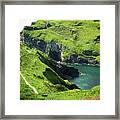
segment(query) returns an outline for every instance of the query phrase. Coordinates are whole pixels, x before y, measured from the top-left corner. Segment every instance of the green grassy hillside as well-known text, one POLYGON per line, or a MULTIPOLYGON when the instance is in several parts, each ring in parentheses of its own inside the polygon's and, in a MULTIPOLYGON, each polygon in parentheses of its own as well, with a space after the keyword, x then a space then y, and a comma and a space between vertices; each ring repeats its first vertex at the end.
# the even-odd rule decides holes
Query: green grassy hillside
MULTIPOLYGON (((61 55, 62 61, 69 62, 71 62, 68 60, 71 55, 76 54, 77 56, 76 60, 79 64, 84 59, 88 61, 88 62, 85 63, 90 63, 91 59, 95 62, 91 62, 98 65, 100 61, 100 21, 98 20, 65 20, 39 20, 37 21, 32 23, 31 26, 27 27, 25 27, 21 33, 21 36, 25 37, 23 38, 27 37, 31 38, 31 43, 32 41, 35 45, 36 44, 41 40, 46 42, 47 43, 51 43, 49 42, 53 41, 57 43, 62 46, 61 55)), ((28 46, 31 46, 30 43, 26 42, 30 45, 28 46)))
MULTIPOLYGON (((71 100, 92 99, 99 99, 100 89, 99 85, 95 87, 90 90, 83 90, 77 89, 69 90, 67 86, 69 86, 73 83, 71 83, 67 80, 62 79, 56 72, 47 65, 40 60, 39 55, 38 56, 37 51, 42 52, 36 49, 30 48, 27 46, 22 42, 20 44, 20 99, 23 100, 62 100, 71 100), (44 73, 45 73, 46 69, 50 71, 47 71, 47 78, 44 73)), ((45 54, 46 58, 48 57, 45 54)))
POLYGON ((50 80, 46 78, 43 74, 44 71, 45 73, 46 68, 50 68, 39 60, 37 53, 37 51, 33 49, 28 48, 25 44, 21 43, 20 50, 21 50, 20 53, 20 74, 21 72, 20 77, 21 88, 20 95, 21 99, 33 99, 34 97, 36 98, 39 94, 39 98, 42 99, 44 99, 41 97, 47 94, 54 93, 52 92, 57 92, 67 90, 69 89, 64 86, 64 85, 58 84, 59 82, 63 81, 65 83, 62 79, 63 78, 58 77, 58 75, 53 72, 51 72, 50 76, 49 73, 48 72, 48 76, 52 77, 51 76, 52 75, 53 80, 50 79, 50 80), (34 88, 35 88, 38 94, 36 94, 32 88, 31 89, 30 85, 34 88), (28 82, 29 85, 28 86, 26 82, 28 82), (53 82, 56 81, 56 83, 53 82))

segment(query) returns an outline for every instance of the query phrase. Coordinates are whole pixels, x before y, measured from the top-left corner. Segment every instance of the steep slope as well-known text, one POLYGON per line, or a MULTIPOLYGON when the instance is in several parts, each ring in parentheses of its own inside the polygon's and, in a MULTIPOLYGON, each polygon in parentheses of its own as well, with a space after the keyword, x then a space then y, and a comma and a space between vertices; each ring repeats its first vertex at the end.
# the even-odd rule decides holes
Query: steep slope
POLYGON ((71 20, 66 21, 62 20, 39 20, 35 22, 33 22, 31 26, 25 26, 22 32, 21 33, 21 40, 23 41, 31 47, 33 47, 39 49, 48 54, 51 58, 55 59, 55 57, 57 61, 61 61, 69 63, 92 64, 99 65, 100 59, 100 21, 96 20, 71 20), (52 49, 52 53, 51 51, 52 49))
POLYGON ((48 94, 52 92, 64 91, 65 90, 74 89, 74 88, 78 89, 79 88, 75 85, 66 80, 64 80, 52 69, 48 66, 42 62, 40 61, 39 56, 36 49, 31 49, 28 47, 23 43, 21 43, 20 46, 20 69, 21 87, 21 99, 23 99, 27 97, 27 93, 29 95, 30 93, 26 92, 27 88, 33 93, 33 95, 39 94, 41 97, 48 94), (26 95, 26 96, 24 95, 25 93, 26 95), (27 87, 25 87, 26 85, 27 87), (35 92, 36 91, 38 92, 35 92))
POLYGON ((20 41, 21 39, 20 46, 20 99, 23 100, 33 100, 31 99, 38 100, 70 100, 93 99, 100 99, 100 87, 99 85, 89 90, 82 90, 67 80, 73 77, 77 77, 79 74, 78 70, 72 67, 68 67, 67 63, 89 64, 94 65, 98 65, 99 67, 100 61, 100 21, 96 20, 65 20, 67 21, 61 20, 39 20, 32 23, 31 26, 25 26, 23 30, 21 31, 20 36, 20 41))
POLYGON ((28 100, 37 99, 42 100, 46 99, 50 100, 54 99, 58 100, 63 99, 84 99, 88 96, 90 96, 91 99, 97 99, 95 98, 99 96, 99 86, 97 89, 89 90, 91 91, 77 89, 71 90, 69 90, 69 87, 74 85, 67 80, 64 80, 53 70, 45 64, 42 62, 40 60, 36 49, 31 49, 28 47, 23 43, 21 43, 20 46, 20 99, 23 100, 28 100), (79 94, 76 94, 76 90, 77 92, 79 94))

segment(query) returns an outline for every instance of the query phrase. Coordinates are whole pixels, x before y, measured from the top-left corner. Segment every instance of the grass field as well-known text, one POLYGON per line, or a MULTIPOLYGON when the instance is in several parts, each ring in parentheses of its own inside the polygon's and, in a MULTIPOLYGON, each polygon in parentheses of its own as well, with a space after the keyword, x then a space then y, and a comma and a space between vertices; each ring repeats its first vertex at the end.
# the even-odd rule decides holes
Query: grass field
POLYGON ((49 66, 39 59, 39 55, 36 53, 38 52, 43 55, 46 59, 46 61, 49 57, 46 53, 40 50, 35 47, 40 40, 44 41, 47 43, 53 41, 58 44, 62 46, 62 52, 61 56, 63 61, 73 54, 77 54, 78 59, 79 58, 93 58, 97 61, 99 62, 100 60, 100 38, 99 40, 100 32, 100 21, 96 20, 75 20, 77 21, 51 20, 47 21, 43 20, 39 20, 37 21, 32 23, 30 29, 23 29, 20 34, 21 35, 20 50, 20 99, 23 100, 99 100, 100 98, 100 85, 96 86, 89 90, 75 89, 70 90, 67 86, 73 85, 72 84, 72 83, 66 79, 61 78, 60 75, 49 66), (85 54, 86 49, 87 50, 92 51, 91 54, 85 54), (26 38, 28 42, 26 42, 22 39, 26 38), (47 72, 47 78, 45 75, 46 70, 47 72))

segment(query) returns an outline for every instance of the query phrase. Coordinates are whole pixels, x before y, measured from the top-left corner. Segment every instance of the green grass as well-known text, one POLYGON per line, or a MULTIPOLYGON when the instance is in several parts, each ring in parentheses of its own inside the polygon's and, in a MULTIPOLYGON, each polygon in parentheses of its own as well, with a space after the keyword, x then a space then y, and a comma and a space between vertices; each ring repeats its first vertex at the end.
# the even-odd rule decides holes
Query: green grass
POLYGON ((53 40, 58 43, 61 44, 62 44, 63 49, 62 52, 62 58, 63 60, 67 58, 70 55, 74 53, 78 54, 79 58, 80 57, 82 56, 79 54, 83 54, 83 51, 87 50, 91 50, 94 52, 98 53, 98 55, 97 56, 91 55, 90 57, 96 58, 97 61, 100 61, 99 57, 100 51, 100 45, 99 41, 97 44, 94 40, 100 35, 100 21, 98 20, 61 20, 48 20, 50 21, 44 20, 39 20, 35 22, 31 25, 34 27, 41 27, 44 29, 38 30, 23 30, 22 33, 23 35, 27 35, 34 38, 39 41, 39 40, 43 40, 47 42, 49 42, 53 40))
MULTIPOLYGON (((50 82, 43 74, 44 71, 45 73, 46 68, 50 68, 49 67, 40 61, 36 52, 36 50, 28 48, 27 46, 21 43, 20 60, 20 70, 22 74, 29 84, 35 87, 39 94, 40 95, 42 96, 43 94, 47 94, 52 92, 61 91, 60 88, 61 86, 61 89, 66 90, 68 89, 66 88, 62 85, 55 85, 50 82)), ((33 92, 29 86, 25 87, 26 86, 24 81, 22 77, 20 75, 21 83, 21 89, 20 87, 21 93, 20 91, 21 95, 21 99, 24 99, 24 94, 28 94, 33 93, 33 92), (26 93, 25 92, 26 90, 26 93), (30 90, 30 93, 29 92, 30 90)))
POLYGON ((80 90, 78 89, 72 90, 61 92, 59 92, 48 95, 47 99, 54 100, 80 100, 91 99, 92 100, 99 99, 100 89, 100 88, 101 87, 97 86, 95 87, 90 90, 80 90))
MULTIPOLYGON (((45 64, 39 60, 39 57, 36 49, 31 49, 21 42, 20 45, 20 71, 22 75, 22 77, 20 74, 20 99, 23 100, 72 100, 91 99, 98 99, 100 94, 100 88, 101 87, 97 86, 90 90, 82 90, 78 89, 70 90, 66 87, 65 88, 64 84, 70 85, 68 84, 72 84, 67 80, 63 80, 58 74, 45 64), (49 69, 52 71, 48 71, 47 74, 48 77, 45 76, 44 73, 47 70, 45 69, 49 69), (36 94, 32 88, 29 86, 30 85, 33 87, 37 90, 38 94, 36 94), (27 84, 26 85, 25 79, 29 84, 29 85, 27 84), (64 83, 63 85, 60 83, 64 83), (24 76, 25 80, 23 78, 24 76)), ((43 54, 46 58, 47 60, 47 55, 43 54)), ((38 51, 41 53, 43 52, 38 51)))

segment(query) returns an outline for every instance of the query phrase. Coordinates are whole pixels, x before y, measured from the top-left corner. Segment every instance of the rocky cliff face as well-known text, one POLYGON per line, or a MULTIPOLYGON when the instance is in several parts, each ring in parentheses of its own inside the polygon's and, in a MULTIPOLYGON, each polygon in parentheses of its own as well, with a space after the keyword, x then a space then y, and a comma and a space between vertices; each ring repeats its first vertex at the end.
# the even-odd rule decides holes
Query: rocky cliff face
POLYGON ((26 44, 31 48, 35 48, 40 50, 45 53, 48 54, 49 57, 57 61, 61 61, 61 58, 62 46, 57 43, 53 41, 49 42, 48 43, 43 40, 39 40, 35 38, 33 38, 28 35, 26 35, 22 34, 21 37, 21 41, 22 41, 26 44))
POLYGON ((55 21, 49 20, 51 21, 47 21, 39 20, 41 21, 33 22, 32 22, 31 26, 25 26, 22 32, 21 33, 21 41, 22 41, 27 44, 30 48, 35 48, 40 50, 45 53, 51 58, 56 61, 59 61, 69 63, 88 64, 99 65, 100 58, 99 47, 100 42, 99 25, 99 21, 55 21), (68 23, 70 23, 69 25, 68 27, 68 23), (92 31, 92 35, 91 33, 92 31))
POLYGON ((27 34, 22 33, 21 36, 21 38, 20 38, 22 42, 23 42, 28 46, 31 48, 35 48, 40 50, 44 52, 46 52, 46 48, 47 44, 45 41, 41 40, 39 40, 30 36, 27 34))
POLYGON ((48 56, 56 61, 61 61, 61 57, 62 47, 57 43, 53 41, 51 41, 51 42, 47 44, 47 49, 46 49, 48 56))
POLYGON ((83 57, 85 58, 81 57, 77 57, 79 56, 77 54, 74 54, 70 55, 66 60, 65 58, 64 62, 69 63, 74 63, 85 64, 98 65, 100 64, 95 58, 91 57, 85 57, 87 58, 83 57))
POLYGON ((32 38, 28 35, 21 35, 21 41, 22 41, 28 46, 31 48, 35 48, 43 52, 48 55, 48 56, 47 60, 44 56, 45 55, 40 54, 40 52, 38 52, 39 56, 39 58, 42 62, 46 64, 55 71, 59 74, 59 76, 63 78, 64 79, 69 79, 74 77, 78 77, 79 75, 79 74, 78 70, 73 68, 74 67, 69 67, 60 63, 57 63, 57 61, 61 61, 61 58, 62 46, 57 43, 53 41, 51 41, 47 43, 45 41, 41 40, 37 40, 34 38, 32 38))
POLYGON ((46 56, 42 53, 40 52, 37 52, 39 56, 39 58, 42 62, 46 64, 51 68, 57 73, 58 73, 61 78, 65 79, 69 79, 74 77, 78 77, 79 75, 78 69, 72 68, 74 67, 69 67, 63 64, 59 63, 58 63, 52 59, 48 57, 44 57, 46 56))
POLYGON ((50 82, 53 83, 55 86, 55 84, 59 84, 63 85, 69 89, 69 90, 76 89, 80 89, 80 88, 76 86, 76 85, 69 82, 70 81, 66 82, 57 75, 52 69, 48 68, 47 67, 44 73, 43 73, 46 78, 50 80, 48 81, 52 81, 50 82), (51 78, 51 76, 52 76, 52 77, 51 78))
MULTIPOLYGON (((45 53, 51 58, 56 61, 62 61, 61 57, 62 49, 62 45, 60 45, 52 40, 53 41, 48 42, 48 43, 43 40, 39 40, 35 38, 32 38, 28 35, 21 35, 21 41, 22 41, 27 44, 30 48, 35 48, 40 50, 45 53)), ((98 65, 100 64, 99 61, 98 61, 94 58, 89 56, 92 56, 90 55, 98 56, 98 53, 93 52, 95 51, 89 50, 84 50, 82 54, 89 57, 84 58, 86 57, 82 58, 84 57, 79 57, 78 54, 72 53, 74 54, 71 54, 68 58, 64 59, 63 63, 64 62, 68 63, 72 63, 87 64, 98 65)))

